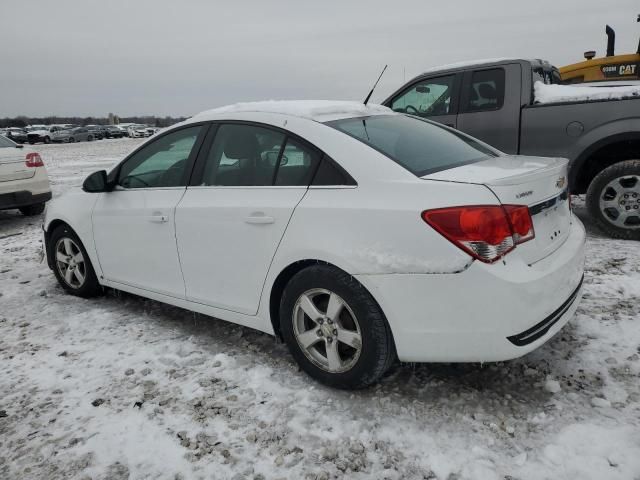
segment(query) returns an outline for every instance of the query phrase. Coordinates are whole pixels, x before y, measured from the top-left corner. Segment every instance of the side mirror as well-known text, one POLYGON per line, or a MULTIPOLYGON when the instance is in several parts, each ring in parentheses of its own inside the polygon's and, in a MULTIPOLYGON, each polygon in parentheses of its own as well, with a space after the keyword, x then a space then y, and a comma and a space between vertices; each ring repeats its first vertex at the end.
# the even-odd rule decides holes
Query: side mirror
POLYGON ((430 89, 428 86, 422 85, 418 85, 416 88, 416 92, 421 93, 430 93, 430 89))
POLYGON ((96 193, 105 192, 109 191, 109 186, 107 178, 107 174, 105 170, 101 170, 93 173, 88 176, 83 183, 82 187, 85 192, 92 193, 96 193))

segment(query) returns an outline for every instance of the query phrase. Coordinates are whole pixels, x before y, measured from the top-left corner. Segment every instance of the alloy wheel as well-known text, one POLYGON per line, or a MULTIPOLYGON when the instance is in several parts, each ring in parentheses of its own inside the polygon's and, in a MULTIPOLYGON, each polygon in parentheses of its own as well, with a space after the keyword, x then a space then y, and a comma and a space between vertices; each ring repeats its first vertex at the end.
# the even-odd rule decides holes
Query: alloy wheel
POLYGON ((296 301, 293 311, 293 330, 296 341, 305 355, 310 361, 323 370, 332 373, 339 373, 348 371, 355 365, 359 358, 362 350, 362 336, 360 326, 355 315, 347 303, 337 294, 325 289, 314 289, 304 292, 296 301))
POLYGON ((55 256, 56 266, 60 275, 64 280, 66 284, 75 289, 81 288, 84 284, 87 276, 86 264, 84 256, 78 245, 71 238, 63 237, 58 240, 55 247, 55 256))
POLYGON ((602 189, 599 201, 599 207, 604 217, 613 225, 623 228, 640 229, 640 176, 636 175, 629 175, 616 178, 611 181, 602 189))

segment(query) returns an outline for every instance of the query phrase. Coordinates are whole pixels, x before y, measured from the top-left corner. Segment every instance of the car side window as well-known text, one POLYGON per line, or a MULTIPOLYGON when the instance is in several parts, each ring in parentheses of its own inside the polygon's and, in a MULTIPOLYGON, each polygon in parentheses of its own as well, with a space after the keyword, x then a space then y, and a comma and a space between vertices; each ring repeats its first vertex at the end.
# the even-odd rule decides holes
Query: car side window
POLYGON ((184 186, 186 169, 189 157, 203 126, 195 126, 178 130, 163 136, 150 143, 135 153, 121 166, 118 177, 118 185, 128 189, 184 186))
POLYGON ((425 117, 451 114, 452 99, 455 75, 447 76, 424 80, 413 85, 392 100, 391 107, 394 111, 425 117))
POLYGON ((285 133, 256 125, 230 124, 222 124, 217 131, 206 161, 201 186, 269 186, 273 185, 276 169, 285 138, 285 133))
POLYGON ((303 145, 299 142, 289 137, 281 156, 275 179, 275 186, 308 186, 320 160, 321 155, 316 151, 303 145))
POLYGON ((468 99, 465 112, 473 112, 491 110, 497 110, 501 108, 504 102, 505 88, 505 73, 503 68, 492 69, 473 72, 470 86, 468 94, 468 99))
POLYGON ((356 184, 355 180, 332 160, 325 155, 322 159, 318 168, 313 178, 312 185, 321 186, 340 186, 344 185, 351 186, 355 186, 356 184))

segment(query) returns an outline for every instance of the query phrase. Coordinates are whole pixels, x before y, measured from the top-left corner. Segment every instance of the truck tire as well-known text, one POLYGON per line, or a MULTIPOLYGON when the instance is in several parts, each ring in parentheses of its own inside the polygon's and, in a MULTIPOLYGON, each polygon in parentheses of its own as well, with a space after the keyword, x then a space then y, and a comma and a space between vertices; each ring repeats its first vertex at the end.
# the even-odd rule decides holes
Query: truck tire
POLYGON ((612 165, 604 169, 593 179, 588 188, 586 201, 589 212, 594 219, 597 226, 608 235, 614 238, 633 240, 640 240, 640 160, 626 160, 612 165))

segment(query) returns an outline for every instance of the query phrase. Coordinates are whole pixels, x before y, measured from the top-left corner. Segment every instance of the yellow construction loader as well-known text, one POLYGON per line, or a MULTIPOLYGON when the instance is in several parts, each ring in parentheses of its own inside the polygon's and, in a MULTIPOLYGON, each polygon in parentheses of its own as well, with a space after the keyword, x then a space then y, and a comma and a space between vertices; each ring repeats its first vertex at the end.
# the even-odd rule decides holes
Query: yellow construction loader
MULTIPOLYGON (((587 82, 620 81, 640 80, 640 41, 636 53, 619 55, 615 55, 615 31, 607 24, 605 31, 608 38, 606 57, 595 58, 596 51, 588 51, 584 53, 585 61, 565 66, 559 68, 560 73, 563 83, 571 84, 587 82)), ((640 23, 640 14, 636 20, 640 23)))

